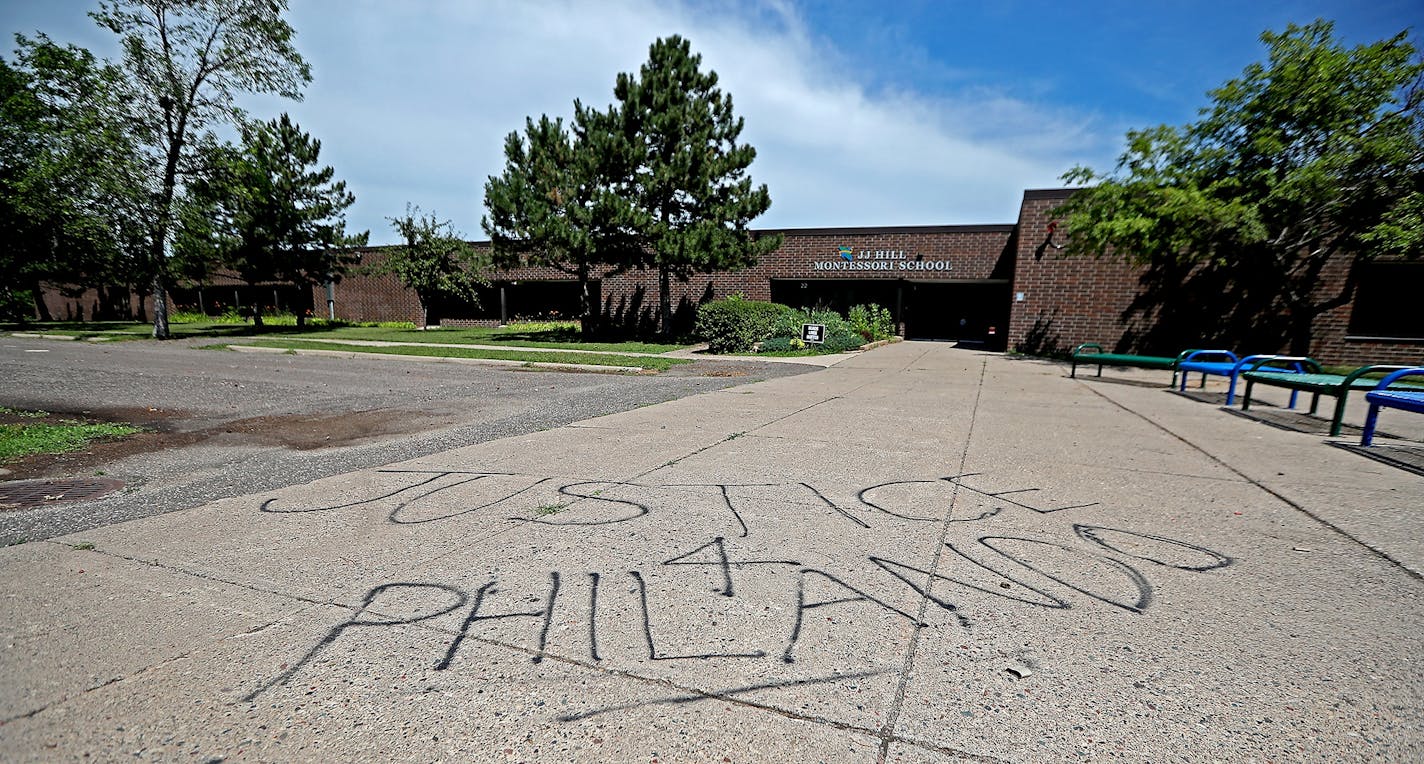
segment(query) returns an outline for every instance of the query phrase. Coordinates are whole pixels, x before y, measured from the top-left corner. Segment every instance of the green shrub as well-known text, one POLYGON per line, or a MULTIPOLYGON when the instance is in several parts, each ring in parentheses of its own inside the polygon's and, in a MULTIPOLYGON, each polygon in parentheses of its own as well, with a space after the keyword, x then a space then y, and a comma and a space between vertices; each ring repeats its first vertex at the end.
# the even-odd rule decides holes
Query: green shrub
POLYGON ((868 342, 881 340, 889 338, 894 332, 894 325, 893 318, 888 310, 872 303, 871 304, 852 306, 847 315, 847 321, 851 328, 868 342))
POLYGON ((822 346, 826 352, 844 352, 859 349, 865 342, 864 338, 843 322, 841 326, 837 327, 834 331, 828 326, 825 341, 822 346))
POLYGON ((847 331, 851 330, 846 321, 838 313, 828 308, 820 307, 789 311, 779 318, 771 336, 780 337, 800 337, 802 324, 820 324, 825 326, 825 333, 828 338, 832 334, 843 330, 847 331))
POLYGON ((801 348, 797 348, 793 343, 800 343, 799 339, 781 336, 769 338, 762 341, 760 347, 760 352, 778 352, 804 348, 804 343, 801 343, 801 348))
POLYGON ((728 298, 707 303, 699 307, 695 327, 696 334, 708 342, 710 351, 714 353, 742 353, 751 351, 753 344, 772 336, 784 316, 797 312, 787 306, 774 303, 748 300, 735 294, 728 298))

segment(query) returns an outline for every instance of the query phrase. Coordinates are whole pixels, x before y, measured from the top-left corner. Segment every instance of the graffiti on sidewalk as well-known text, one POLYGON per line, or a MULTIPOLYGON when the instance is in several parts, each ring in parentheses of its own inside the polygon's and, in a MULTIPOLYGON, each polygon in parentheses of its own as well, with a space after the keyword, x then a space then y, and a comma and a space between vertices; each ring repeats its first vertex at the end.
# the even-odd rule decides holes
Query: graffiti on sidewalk
POLYGON ((303 505, 269 498, 259 510, 276 515, 359 511, 394 525, 420 525, 463 518, 536 530, 540 553, 493 560, 485 572, 451 575, 440 580, 384 583, 368 590, 350 616, 330 627, 301 657, 244 696, 248 702, 287 684, 338 644, 357 639, 380 640, 414 626, 442 635, 426 657, 432 672, 457 671, 491 644, 522 651, 535 663, 550 659, 591 666, 769 661, 788 683, 820 681, 796 673, 798 662, 839 638, 836 629, 851 628, 864 662, 840 670, 876 673, 873 655, 907 634, 929 628, 968 635, 1005 612, 1054 612, 1093 607, 1137 617, 1151 610, 1159 582, 1182 586, 1186 576, 1207 574, 1233 565, 1231 556, 1189 541, 1072 519, 1098 502, 1056 501, 1044 490, 1000 485, 993 476, 975 474, 877 483, 845 495, 807 482, 769 483, 646 484, 451 470, 384 470, 393 483, 367 497, 325 505, 303 505), (596 536, 606 552, 601 565, 583 545, 596 536), (647 559, 656 539, 664 539, 665 552, 647 559), (631 556, 621 560, 621 539, 631 556))

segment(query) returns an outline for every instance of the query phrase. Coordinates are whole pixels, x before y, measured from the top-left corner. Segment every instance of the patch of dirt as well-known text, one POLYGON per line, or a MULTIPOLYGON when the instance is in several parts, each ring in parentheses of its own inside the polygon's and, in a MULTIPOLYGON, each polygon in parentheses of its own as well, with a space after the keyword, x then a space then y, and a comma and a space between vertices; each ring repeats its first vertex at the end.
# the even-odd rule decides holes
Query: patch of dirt
POLYGON ((763 370, 764 366, 760 364, 722 361, 711 361, 699 359, 689 364, 684 364, 672 367, 663 373, 667 376, 737 377, 749 376, 754 372, 763 370))
POLYGON ((311 450, 351 444, 386 436, 405 434, 427 429, 433 424, 431 415, 423 412, 383 409, 334 414, 261 416, 238 420, 201 431, 211 437, 236 435, 241 440, 281 446, 298 450, 311 450))
POLYGON ((143 427, 145 431, 126 437, 101 439, 91 442, 85 450, 59 454, 42 454, 23 457, 3 465, 2 479, 7 481, 85 474, 102 474, 104 466, 135 455, 184 447, 208 441, 237 445, 248 443, 285 447, 297 450, 310 450, 349 445, 369 440, 420 431, 441 424, 444 418, 424 412, 385 409, 329 414, 298 414, 249 417, 190 431, 178 429, 187 413, 174 410, 132 408, 47 413, 44 417, 30 417, 19 414, 0 413, 0 424, 79 422, 123 422, 143 427))

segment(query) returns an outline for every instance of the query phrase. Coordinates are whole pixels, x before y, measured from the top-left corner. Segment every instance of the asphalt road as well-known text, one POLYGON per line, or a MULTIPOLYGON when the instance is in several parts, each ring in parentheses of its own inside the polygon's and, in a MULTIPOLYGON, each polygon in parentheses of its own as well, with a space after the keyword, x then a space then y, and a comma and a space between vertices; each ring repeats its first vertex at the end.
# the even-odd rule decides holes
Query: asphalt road
POLYGON ((327 476, 521 434, 708 391, 808 371, 814 367, 785 364, 703 361, 649 376, 539 371, 461 364, 234 353, 199 350, 184 342, 97 344, 0 337, 0 406, 47 411, 142 424, 151 431, 129 441, 12 472, 7 478, 103 475, 124 481, 126 488, 102 499, 0 513, 0 544, 36 540, 206 504, 222 498, 304 483, 327 476))

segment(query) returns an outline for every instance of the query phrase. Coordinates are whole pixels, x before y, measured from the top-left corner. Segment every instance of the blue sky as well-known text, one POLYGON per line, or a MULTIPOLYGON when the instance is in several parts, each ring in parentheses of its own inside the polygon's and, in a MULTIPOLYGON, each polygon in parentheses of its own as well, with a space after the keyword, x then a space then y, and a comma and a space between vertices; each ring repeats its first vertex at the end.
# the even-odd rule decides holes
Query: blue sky
MULTIPOLYGON (((1264 57, 1261 31, 1330 18, 1347 44, 1371 42, 1408 28, 1419 45, 1424 8, 1417 0, 1254 0, 1100 1, 762 0, 544 2, 523 0, 293 0, 289 18, 298 32, 297 45, 314 67, 314 80, 301 103, 259 97, 245 101, 253 115, 267 119, 285 110, 323 142, 323 162, 333 165, 358 198, 347 217, 350 228, 371 230, 373 244, 393 240, 386 217, 402 213, 407 201, 437 212, 472 238, 482 238, 483 183, 502 168, 502 140, 530 115, 569 116, 575 97, 589 104, 608 104, 617 72, 637 70, 654 38, 676 33, 689 38, 747 120, 744 138, 759 150, 752 178, 769 186, 774 204, 757 227, 809 227, 1013 222, 1023 189, 1061 186, 1059 176, 1075 164, 1110 169, 1127 129, 1190 121, 1207 101, 1205 93, 1264 57)), ((118 47, 84 15, 96 4, 85 0, 8 0, 0 10, 0 31, 42 32, 113 57, 118 47)))

